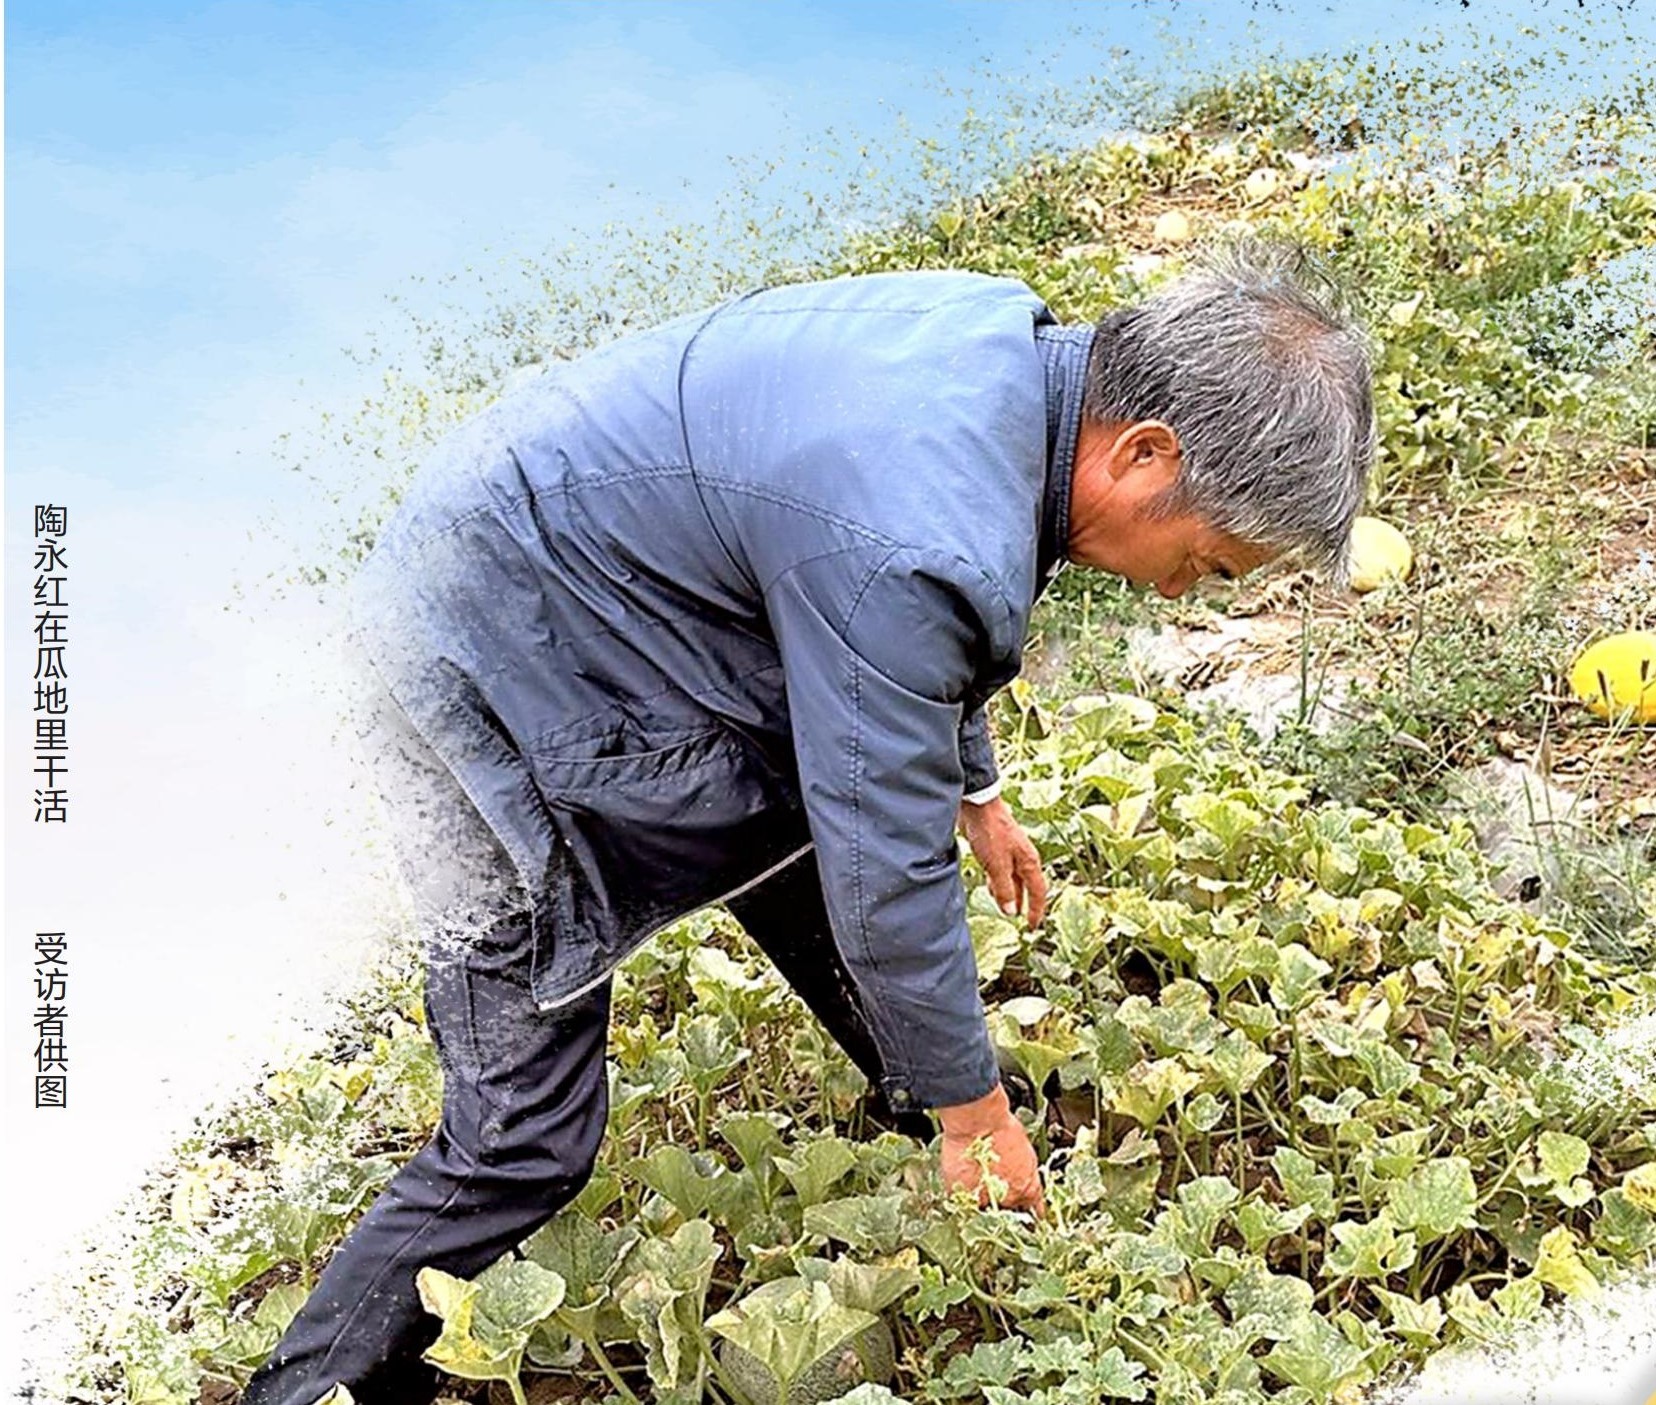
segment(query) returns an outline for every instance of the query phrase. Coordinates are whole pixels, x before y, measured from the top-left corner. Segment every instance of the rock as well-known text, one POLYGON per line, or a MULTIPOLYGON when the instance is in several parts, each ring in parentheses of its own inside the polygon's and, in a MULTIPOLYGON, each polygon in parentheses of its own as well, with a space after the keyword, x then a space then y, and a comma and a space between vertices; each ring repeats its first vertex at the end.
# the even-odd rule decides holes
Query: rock
MULTIPOLYGON (((1297 674, 1256 676, 1240 671, 1214 685, 1187 693, 1186 701, 1193 709, 1221 710, 1242 716, 1264 744, 1270 742, 1285 723, 1297 720, 1301 706, 1301 681, 1297 674)), ((1307 726, 1321 736, 1343 721, 1351 690, 1351 681, 1343 677, 1325 677, 1318 688, 1314 680, 1307 701, 1307 726)))
POLYGON ((1182 676, 1202 662, 1204 656, 1191 646, 1189 634, 1172 626, 1164 626, 1159 631, 1140 626, 1129 630, 1126 636, 1127 666, 1134 678, 1145 682, 1176 686, 1182 676))
POLYGON ((1594 808, 1594 802, 1553 784, 1526 763, 1497 758, 1457 776, 1449 784, 1454 808, 1472 823, 1479 847, 1496 871, 1491 883, 1500 896, 1534 904, 1564 879, 1564 857, 1595 847, 1583 822, 1594 808))
POLYGON ((1222 671, 1248 668, 1283 648, 1286 642, 1298 637, 1298 622, 1265 616, 1215 619, 1209 628, 1184 629, 1169 624, 1156 631, 1142 625, 1126 631, 1127 666, 1136 681, 1188 689, 1203 687, 1222 671))

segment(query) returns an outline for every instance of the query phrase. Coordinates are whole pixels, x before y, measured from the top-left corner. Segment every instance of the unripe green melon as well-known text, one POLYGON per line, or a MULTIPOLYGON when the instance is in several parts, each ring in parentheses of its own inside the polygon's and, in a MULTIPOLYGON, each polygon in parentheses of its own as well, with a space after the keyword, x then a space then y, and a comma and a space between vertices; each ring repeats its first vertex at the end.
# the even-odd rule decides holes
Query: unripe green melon
POLYGON ((785 1400, 779 1399, 779 1381, 759 1358, 728 1339, 719 1343, 720 1364, 740 1391, 745 1405, 812 1405, 833 1400, 864 1383, 889 1384, 895 1373, 895 1343, 891 1329, 881 1318, 811 1364, 792 1382, 785 1400))

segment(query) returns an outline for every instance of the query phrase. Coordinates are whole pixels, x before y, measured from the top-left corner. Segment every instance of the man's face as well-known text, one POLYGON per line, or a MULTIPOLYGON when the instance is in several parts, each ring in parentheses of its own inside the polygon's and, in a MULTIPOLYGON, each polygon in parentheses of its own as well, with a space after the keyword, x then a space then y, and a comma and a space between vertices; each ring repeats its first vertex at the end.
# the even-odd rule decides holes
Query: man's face
POLYGON ((1212 575, 1235 580, 1273 559, 1277 552, 1248 543, 1187 514, 1174 517, 1140 519, 1135 529, 1124 535, 1122 546, 1126 560, 1120 572, 1138 585, 1152 585, 1164 598, 1178 598, 1199 581, 1212 575))
POLYGON ((1235 579, 1274 558, 1276 550, 1244 541, 1188 513, 1169 515, 1157 510, 1160 499, 1171 488, 1178 470, 1177 441, 1152 435, 1141 437, 1083 443, 1092 459, 1083 478, 1078 480, 1072 527, 1072 557, 1089 565, 1118 574, 1141 586, 1153 586, 1166 598, 1178 598, 1202 578, 1215 574, 1235 579))

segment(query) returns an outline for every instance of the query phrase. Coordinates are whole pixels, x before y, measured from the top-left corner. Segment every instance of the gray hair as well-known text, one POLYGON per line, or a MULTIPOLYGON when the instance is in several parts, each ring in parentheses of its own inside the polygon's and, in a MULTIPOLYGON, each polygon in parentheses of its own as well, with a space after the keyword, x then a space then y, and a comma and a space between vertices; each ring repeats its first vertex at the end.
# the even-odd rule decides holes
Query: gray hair
POLYGON ((1162 420, 1176 433, 1182 450, 1178 478, 1152 509, 1159 515, 1188 512, 1250 544, 1294 551, 1343 580, 1352 522, 1362 507, 1376 446, 1371 357, 1367 336, 1352 320, 1333 280, 1301 248, 1243 240, 1210 248, 1189 272, 1141 304, 1111 312, 1099 322, 1087 373, 1082 413, 1101 424, 1162 420))

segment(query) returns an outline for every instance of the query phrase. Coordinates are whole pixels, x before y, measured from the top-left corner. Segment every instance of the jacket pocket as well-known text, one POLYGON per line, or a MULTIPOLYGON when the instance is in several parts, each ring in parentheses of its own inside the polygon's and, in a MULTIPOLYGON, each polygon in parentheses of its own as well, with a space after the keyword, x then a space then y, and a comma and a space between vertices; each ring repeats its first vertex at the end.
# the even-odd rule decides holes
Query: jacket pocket
POLYGON ((596 736, 574 749, 530 753, 528 760, 555 830, 554 861, 547 876, 558 930, 551 933, 553 950, 538 953, 548 991, 596 975, 661 926, 741 886, 808 838, 796 785, 755 745, 732 729, 716 726, 661 733, 596 736))

